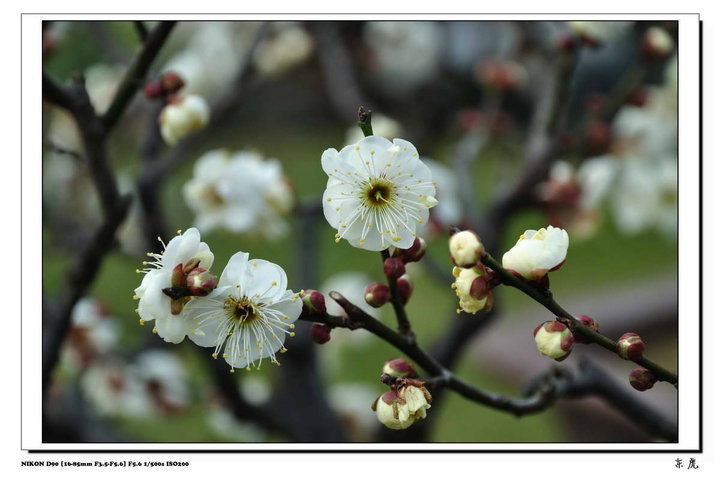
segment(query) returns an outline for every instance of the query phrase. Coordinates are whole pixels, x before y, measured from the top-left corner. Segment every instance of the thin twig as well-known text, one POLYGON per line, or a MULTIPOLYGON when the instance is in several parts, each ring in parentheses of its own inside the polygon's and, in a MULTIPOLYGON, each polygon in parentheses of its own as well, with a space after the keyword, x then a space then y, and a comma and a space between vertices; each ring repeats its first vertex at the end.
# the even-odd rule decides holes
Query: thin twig
MULTIPOLYGON (((614 353, 617 349, 617 342, 597 332, 581 323, 557 303, 553 298, 551 294, 541 291, 530 284, 504 269, 489 253, 482 258, 482 263, 494 270, 505 284, 516 288, 532 298, 561 319, 566 319, 573 333, 581 335, 586 339, 614 353)), ((642 357, 634 362, 650 370, 657 379, 668 382, 677 388, 678 384, 678 376, 645 357, 642 357)))

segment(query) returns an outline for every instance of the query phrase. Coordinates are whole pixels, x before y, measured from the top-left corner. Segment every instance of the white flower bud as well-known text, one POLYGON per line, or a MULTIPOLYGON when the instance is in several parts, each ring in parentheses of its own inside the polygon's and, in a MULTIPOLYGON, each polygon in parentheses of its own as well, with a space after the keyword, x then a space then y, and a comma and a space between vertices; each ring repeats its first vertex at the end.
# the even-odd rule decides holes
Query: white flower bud
POLYGON ((547 273, 560 267, 565 260, 569 243, 568 233, 563 229, 550 226, 537 230, 527 230, 520 237, 515 246, 505 253, 502 260, 503 268, 518 274, 529 280, 538 280, 543 278, 547 273))
POLYGON ((459 306, 465 312, 473 314, 481 310, 489 309, 492 304, 492 295, 486 283, 484 287, 478 287, 478 282, 486 282, 487 278, 483 266, 469 268, 453 267, 453 274, 456 280, 453 286, 459 299, 459 306), (479 289, 482 292, 478 293, 479 289))
POLYGON ((546 321, 538 326, 534 332, 535 342, 540 353, 558 361, 564 360, 570 353, 574 344, 574 336, 566 325, 558 321, 546 321))
POLYGON ((210 114, 209 107, 204 99, 197 95, 188 95, 188 96, 180 98, 164 107, 160 114, 159 119, 162 137, 168 145, 173 146, 181 139, 191 133, 201 129, 207 124, 210 114))
POLYGON ((485 252, 484 247, 478 235, 471 230, 467 230, 454 233, 449 240, 449 249, 451 258, 456 265, 460 267, 472 267, 480 261, 485 252))

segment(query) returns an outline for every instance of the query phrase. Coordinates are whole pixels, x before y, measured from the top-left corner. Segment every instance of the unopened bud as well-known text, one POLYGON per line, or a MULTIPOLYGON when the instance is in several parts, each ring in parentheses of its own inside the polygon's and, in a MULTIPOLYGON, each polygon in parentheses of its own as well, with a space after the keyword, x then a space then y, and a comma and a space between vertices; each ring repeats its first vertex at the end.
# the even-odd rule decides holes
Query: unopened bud
POLYGON ((400 358, 395 358, 385 362, 382 373, 397 377, 414 378, 418 377, 418 375, 412 364, 404 359, 400 358))
POLYGON ((399 258, 395 257, 389 257, 384 262, 383 269, 384 273, 389 279, 393 280, 397 279, 405 273, 405 265, 403 261, 399 258))
POLYGON ((648 370, 642 367, 639 367, 632 370, 629 374, 629 379, 630 385, 634 388, 639 391, 644 391, 652 388, 657 380, 652 373, 648 370))
POLYGON ((186 84, 182 78, 179 74, 173 71, 169 71, 160 76, 160 83, 165 94, 175 94, 186 84))
POLYGON ((421 237, 417 236, 414 241, 411 247, 407 249, 396 249, 392 256, 401 259, 404 263, 417 262, 421 260, 425 254, 427 249, 427 243, 421 237))
POLYGON ((144 90, 145 96, 149 99, 157 99, 163 97, 163 89, 161 84, 157 81, 153 81, 145 84, 144 90))
POLYGON ((173 146, 181 139, 186 136, 205 127, 209 120, 210 110, 206 101, 201 97, 197 95, 189 95, 186 97, 177 97, 170 99, 168 105, 164 107, 160 114, 159 119, 161 134, 163 138, 168 145, 173 146))
POLYGON ((364 296, 366 303, 376 308, 380 307, 387 303, 391 298, 391 294, 390 289, 387 285, 380 282, 372 282, 366 286, 364 296))
POLYGON ((217 287, 218 278, 208 270, 199 267, 190 271, 187 276, 186 283, 188 289, 191 295, 202 297, 207 295, 217 287))
POLYGON ((641 337, 635 333, 625 333, 617 340, 616 351, 621 358, 628 360, 639 360, 642 356, 645 350, 645 345, 641 337))
POLYGON ((413 285, 409 275, 405 274, 397 279, 397 289, 402 303, 406 305, 412 295, 413 289, 413 285))
POLYGON ((467 230, 454 233, 449 240, 449 250, 452 261, 459 267, 467 268, 472 267, 481 260, 485 253, 485 249, 479 236, 475 232, 467 230))
POLYGON ((317 290, 307 289, 300 293, 303 305, 303 312, 308 315, 322 315, 326 313, 325 297, 317 290))
POLYGON ((534 335, 536 344, 539 352, 557 361, 563 361, 570 353, 574 344, 574 338, 569 328, 561 322, 555 320, 544 322, 535 328, 534 335))
MULTIPOLYGON (((599 331, 599 324, 592 318, 586 315, 581 315, 577 317, 579 322, 594 331, 599 331)), ((586 338, 581 334, 575 334, 575 342, 578 343, 588 344, 592 342, 586 338)))
POLYGON ((642 50, 644 55, 649 58, 662 58, 668 55, 673 49, 674 42, 668 31, 663 28, 656 26, 652 26, 646 31, 642 41, 642 50))
POLYGON ((310 334, 313 341, 318 344, 323 344, 328 342, 331 338, 331 329, 328 325, 319 323, 313 323, 310 329, 310 334))
POLYGON ((184 271, 183 264, 177 264, 173 269, 171 277, 171 282, 173 286, 178 287, 182 287, 186 286, 186 275, 184 271))

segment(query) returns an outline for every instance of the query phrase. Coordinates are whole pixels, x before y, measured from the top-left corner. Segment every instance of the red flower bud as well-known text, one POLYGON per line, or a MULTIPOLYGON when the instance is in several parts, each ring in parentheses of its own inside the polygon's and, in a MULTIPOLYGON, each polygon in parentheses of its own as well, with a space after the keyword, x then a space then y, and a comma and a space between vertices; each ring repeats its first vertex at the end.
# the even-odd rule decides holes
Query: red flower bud
POLYGON ((639 391, 644 391, 652 388, 654 384, 657 380, 650 371, 642 367, 639 367, 632 370, 629 374, 629 379, 630 385, 634 388, 639 391))
POLYGON ((179 74, 173 71, 168 71, 161 76, 159 81, 163 90, 164 94, 172 94, 176 93, 186 84, 179 74))
POLYGON ((399 258, 395 257, 390 257, 384 261, 383 269, 384 273, 389 279, 393 280, 397 279, 405 273, 405 265, 403 261, 399 258))
POLYGON ((642 356, 645 350, 645 345, 641 337, 635 333, 624 333, 618 340, 616 347, 616 351, 621 358, 628 360, 639 360, 642 356))
POLYGON ((409 275, 405 274, 397 279, 397 289, 402 303, 406 304, 411 296, 413 291, 413 286, 411 281, 409 275))
POLYGON ((303 305, 303 313, 310 315, 322 315, 326 313, 326 309, 324 296, 316 290, 310 289, 302 290, 300 294, 303 305))
POLYGON ((425 253, 427 249, 427 244, 421 237, 417 236, 414 241, 411 247, 407 249, 396 249, 392 257, 396 257, 400 259, 405 263, 413 262, 417 262, 421 260, 425 253))
POLYGON ((490 288, 488 283, 488 279, 485 275, 475 278, 473 281, 470 288, 470 296, 478 300, 481 300, 487 297, 490 292, 490 288))
POLYGON ((203 268, 198 267, 190 271, 186 279, 186 285, 191 295, 202 297, 207 295, 217 287, 218 278, 209 271, 203 268))
POLYGON ((400 358, 395 358, 385 362, 382 373, 397 377, 414 378, 418 377, 418 375, 412 364, 404 359, 400 358))
POLYGON ((365 287, 364 297, 366 302, 373 307, 377 308, 382 306, 390 300, 391 296, 390 288, 387 285, 380 282, 372 282, 365 287))
POLYGON ((313 341, 318 344, 323 344, 328 342, 331 338, 331 328, 325 324, 317 323, 313 323, 310 329, 310 334, 313 341))
POLYGON ((157 99, 163 97, 163 89, 161 84, 157 81, 153 81, 145 84, 144 90, 145 96, 149 99, 157 99))
MULTIPOLYGON (((599 324, 592 318, 586 315, 581 315, 577 317, 579 322, 586 326, 594 331, 599 331, 599 324)), ((578 333, 579 334, 575 334, 575 340, 577 343, 581 343, 588 344, 593 342, 585 338, 582 334, 578 333)))
POLYGON ((177 264, 173 269, 171 277, 171 285, 178 287, 182 286, 182 287, 186 286, 186 275, 183 268, 183 264, 177 264))

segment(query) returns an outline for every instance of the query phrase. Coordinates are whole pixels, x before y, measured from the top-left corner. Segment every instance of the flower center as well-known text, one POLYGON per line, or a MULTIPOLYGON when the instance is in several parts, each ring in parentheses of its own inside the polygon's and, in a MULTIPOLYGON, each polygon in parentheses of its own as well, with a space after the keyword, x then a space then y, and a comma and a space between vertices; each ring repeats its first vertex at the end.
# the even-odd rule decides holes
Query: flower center
POLYGON ((228 297, 225 302, 224 309, 230 319, 236 321, 241 325, 245 325, 250 323, 261 317, 260 313, 256 310, 256 305, 246 297, 236 299, 232 297, 228 297))
POLYGON ((211 205, 216 206, 222 206, 226 203, 225 199, 221 196, 215 187, 209 186, 203 191, 205 198, 211 205))
POLYGON ((391 200, 394 194, 392 184, 384 178, 371 178, 363 191, 362 197, 369 206, 383 206, 391 200))

